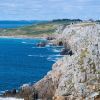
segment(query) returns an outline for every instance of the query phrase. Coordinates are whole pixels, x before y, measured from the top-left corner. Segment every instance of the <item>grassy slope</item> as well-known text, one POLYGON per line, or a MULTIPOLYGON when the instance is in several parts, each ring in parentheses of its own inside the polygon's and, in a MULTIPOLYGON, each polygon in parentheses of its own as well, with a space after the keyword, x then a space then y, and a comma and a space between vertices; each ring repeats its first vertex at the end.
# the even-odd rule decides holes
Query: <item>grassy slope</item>
POLYGON ((22 27, 13 29, 0 29, 0 36, 15 36, 19 35, 32 36, 37 36, 47 34, 52 34, 54 32, 58 25, 66 24, 70 24, 72 22, 62 21, 54 21, 56 22, 50 21, 52 22, 48 22, 34 25, 22 27))

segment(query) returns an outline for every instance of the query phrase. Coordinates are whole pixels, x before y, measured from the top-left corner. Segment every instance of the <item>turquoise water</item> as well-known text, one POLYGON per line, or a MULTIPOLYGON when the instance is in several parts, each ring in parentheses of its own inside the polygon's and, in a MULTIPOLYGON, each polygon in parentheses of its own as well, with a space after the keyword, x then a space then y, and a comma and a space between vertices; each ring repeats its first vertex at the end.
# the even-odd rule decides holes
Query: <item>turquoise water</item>
POLYGON ((51 68, 52 64, 60 57, 59 52, 60 54, 60 49, 63 47, 50 47, 49 45, 45 47, 42 48, 36 47, 36 44, 40 42, 45 40, 35 39, 11 39, 1 38, 0 41, 0 91, 9 90, 13 89, 14 88, 19 89, 17 88, 26 83, 34 83, 38 81, 39 80, 44 77, 51 68))

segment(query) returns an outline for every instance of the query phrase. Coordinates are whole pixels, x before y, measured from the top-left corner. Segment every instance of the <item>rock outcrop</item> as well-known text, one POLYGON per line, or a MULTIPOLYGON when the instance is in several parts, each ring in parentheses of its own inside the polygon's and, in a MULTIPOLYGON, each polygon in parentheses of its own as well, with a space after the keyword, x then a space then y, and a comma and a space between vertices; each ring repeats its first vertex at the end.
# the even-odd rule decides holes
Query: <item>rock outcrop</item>
POLYGON ((38 92, 38 98, 42 98, 44 100, 93 100, 100 100, 100 25, 93 23, 81 23, 79 24, 71 25, 64 27, 64 29, 58 34, 56 34, 57 37, 55 41, 62 41, 65 47, 73 51, 73 55, 67 55, 62 58, 61 58, 53 65, 52 69, 45 77, 35 84, 33 86, 38 92))
POLYGON ((38 43, 36 46, 39 47, 45 47, 47 43, 43 41, 43 42, 38 43))

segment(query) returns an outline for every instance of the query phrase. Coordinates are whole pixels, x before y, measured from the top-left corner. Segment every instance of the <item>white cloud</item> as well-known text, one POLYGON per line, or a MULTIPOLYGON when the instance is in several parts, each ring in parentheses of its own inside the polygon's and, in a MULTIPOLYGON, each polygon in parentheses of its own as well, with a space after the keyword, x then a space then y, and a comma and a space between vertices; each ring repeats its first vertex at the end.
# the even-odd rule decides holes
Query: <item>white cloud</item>
POLYGON ((0 19, 10 19, 14 18, 19 19, 52 19, 54 18, 73 17, 71 16, 75 17, 76 15, 76 17, 83 16, 81 17, 88 16, 100 16, 98 15, 100 8, 100 1, 98 0, 0 0, 0 19), (96 2, 97 1, 99 2, 96 2))

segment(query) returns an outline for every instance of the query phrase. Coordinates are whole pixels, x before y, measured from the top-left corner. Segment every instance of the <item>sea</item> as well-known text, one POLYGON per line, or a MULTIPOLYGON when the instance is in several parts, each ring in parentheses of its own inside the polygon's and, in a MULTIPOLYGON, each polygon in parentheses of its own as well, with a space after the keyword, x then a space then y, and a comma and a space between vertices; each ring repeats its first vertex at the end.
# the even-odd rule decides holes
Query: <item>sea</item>
MULTIPOLYGON (((18 89, 24 84, 30 84, 30 85, 35 83, 45 76, 50 69, 51 71, 52 66, 61 56, 60 54, 62 47, 58 46, 52 46, 48 45, 44 47, 37 47, 37 44, 44 41, 46 42, 48 41, 44 39, 40 39, 18 38, 0 38, 0 93, 3 93, 5 91, 14 89, 18 89)), ((11 99, 7 98, 6 99, 0 98, 0 100, 15 100, 17 99, 9 98, 11 99)))
POLYGON ((5 29, 10 28, 16 28, 25 26, 29 26, 34 24, 43 23, 47 22, 48 21, 35 20, 28 20, 30 21, 22 20, 19 21, 15 20, 9 20, 11 21, 7 20, 0 20, 0 28, 7 28, 5 29))

